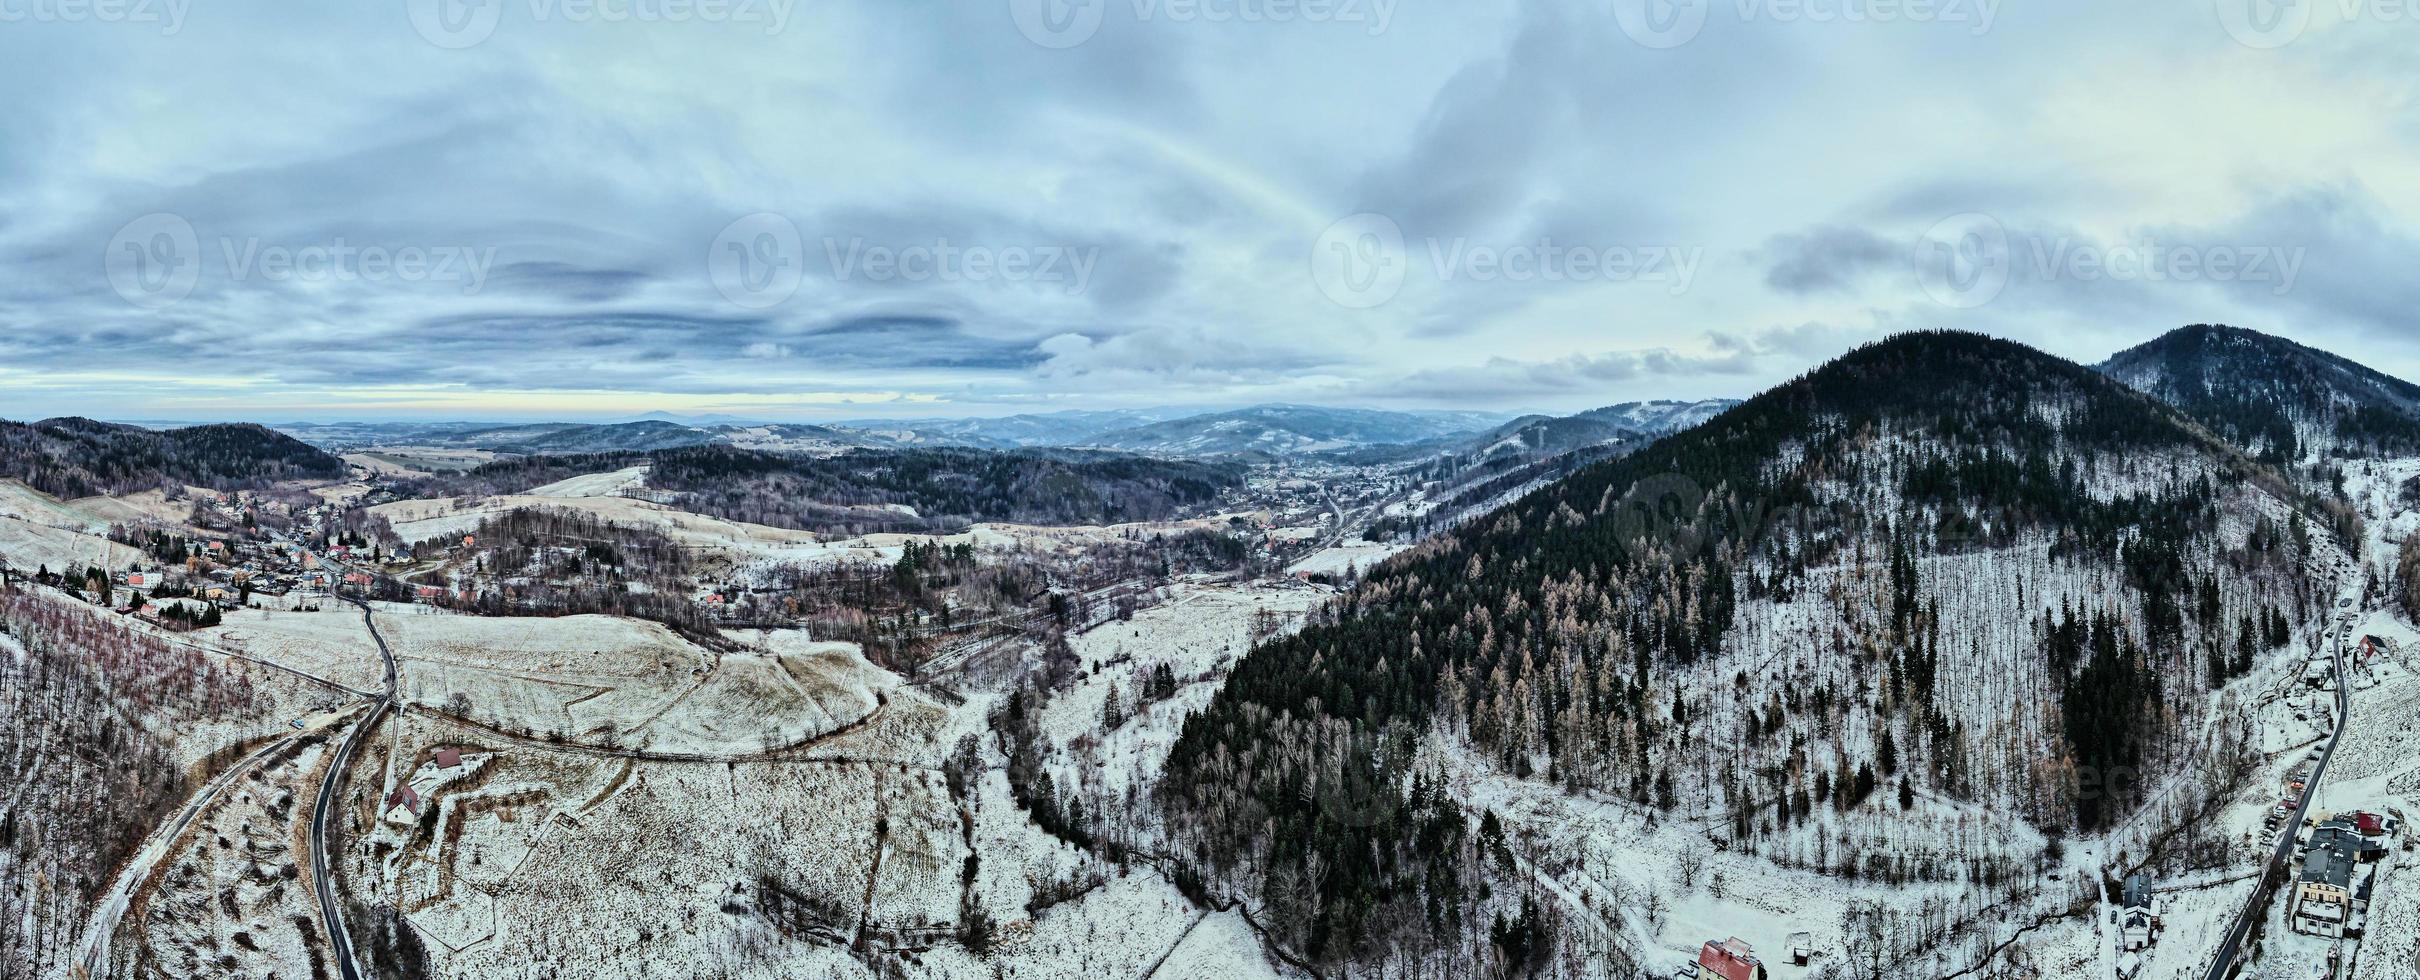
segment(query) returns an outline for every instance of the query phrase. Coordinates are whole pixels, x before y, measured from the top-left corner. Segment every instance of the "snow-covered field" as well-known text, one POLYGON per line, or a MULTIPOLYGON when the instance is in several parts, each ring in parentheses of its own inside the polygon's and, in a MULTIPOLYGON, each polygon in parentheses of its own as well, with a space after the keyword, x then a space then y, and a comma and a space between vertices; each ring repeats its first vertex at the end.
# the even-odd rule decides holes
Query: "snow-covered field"
POLYGON ((8 517, 36 525, 96 535, 105 533, 109 522, 12 479, 0 481, 0 517, 8 517))
POLYGON ((190 637, 194 642, 275 663, 358 690, 376 690, 383 673, 383 662, 357 608, 337 602, 325 602, 314 612, 262 609, 240 609, 223 612, 222 627, 190 637))
POLYGON ((572 498, 610 496, 643 486, 649 467, 643 465, 597 474, 583 474, 526 491, 527 496, 572 498))
POLYGON ((426 606, 381 605, 377 623, 397 660, 404 703, 436 710, 511 733, 662 753, 742 755, 795 744, 853 723, 869 715, 901 679, 866 662, 854 645, 813 641, 796 631, 740 634, 750 648, 725 654, 701 648, 657 623, 595 615, 554 618, 491 618, 452 614, 426 606))
POLYGON ((1381 544, 1357 539, 1318 551, 1297 561, 1286 569, 1289 573, 1343 575, 1349 573, 1358 574, 1411 546, 1404 544, 1381 544))
POLYGON ((93 567, 120 569, 142 561, 144 556, 134 549, 110 541, 106 538, 31 522, 13 517, 0 517, 0 557, 12 567, 30 571, 45 567, 55 571, 93 567))
MULTIPOLYGON (((606 725, 579 726, 582 711, 613 714, 616 739, 658 750, 758 753, 764 727, 847 729, 771 761, 697 762, 635 759, 506 739, 409 709, 372 742, 357 770, 364 803, 409 780, 432 815, 414 823, 382 823, 384 839, 352 871, 382 880, 429 943, 439 975, 510 978, 576 975, 867 977, 877 962, 911 965, 910 976, 1095 980, 1103 976, 1270 979, 1279 976, 1238 914, 1198 910, 1149 867, 1118 868, 1044 834, 1011 799, 997 748, 981 741, 984 763, 965 799, 953 797, 940 767, 962 737, 982 733, 997 694, 985 690, 954 708, 869 665, 852 648, 781 631, 732 633, 748 650, 715 655, 648 624, 598 617, 493 621, 382 606, 377 621, 398 654, 410 705, 441 704, 457 691, 514 721, 563 720, 568 741, 595 744, 606 725), (999 925, 992 955, 976 958, 952 940, 967 893, 999 925), (470 776, 432 780, 430 754, 442 746, 465 750, 470 776), (786 939, 763 908, 773 886, 795 916, 786 939), (1038 895, 1062 889, 1072 897, 1037 904, 1038 895)), ((1292 584, 1258 587, 1181 584, 1127 621, 1112 621, 1074 638, 1087 677, 1053 702, 1045 717, 1054 738, 1094 742, 1107 689, 1164 664, 1181 679, 1178 697, 1141 711, 1105 744, 1119 771, 1146 772, 1186 710, 1212 694, 1214 678, 1247 648, 1255 626, 1288 625, 1324 593, 1292 584)))

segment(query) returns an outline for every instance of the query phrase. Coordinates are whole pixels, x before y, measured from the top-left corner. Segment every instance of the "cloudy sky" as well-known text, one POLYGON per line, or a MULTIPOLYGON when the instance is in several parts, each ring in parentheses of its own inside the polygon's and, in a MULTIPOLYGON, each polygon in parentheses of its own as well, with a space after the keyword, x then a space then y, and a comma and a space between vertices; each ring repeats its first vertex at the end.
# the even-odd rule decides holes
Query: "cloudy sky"
POLYGON ((1576 4, 1479 0, 394 0, 333 4, 168 0, 0 0, 0 416, 88 415, 142 419, 603 418, 657 411, 796 419, 1271 402, 1568 410, 1639 398, 1749 394, 1861 341, 1920 326, 1983 329, 2088 362, 2187 322, 2266 329, 2419 379, 2420 9, 2266 0, 1597 0, 1576 4))

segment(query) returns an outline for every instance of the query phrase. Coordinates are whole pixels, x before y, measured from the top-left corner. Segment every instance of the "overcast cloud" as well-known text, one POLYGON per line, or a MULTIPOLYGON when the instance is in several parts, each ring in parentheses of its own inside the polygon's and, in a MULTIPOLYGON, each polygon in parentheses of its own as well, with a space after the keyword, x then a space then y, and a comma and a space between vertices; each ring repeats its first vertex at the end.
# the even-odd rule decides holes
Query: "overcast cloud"
POLYGON ((1681 2, 1679 19, 1640 18, 1641 2, 970 0, 394 0, 333 4, 145 0, 122 7, 0 0, 0 380, 0 415, 132 418, 616 417, 654 410, 798 419, 1273 402, 1566 411, 1640 398, 1746 395, 1894 329, 1966 326, 2090 362, 2186 322, 2225 322, 2276 333, 2420 379, 2409 319, 2420 302, 2420 24, 2359 3, 2302 5, 2308 24, 2248 21, 2226 1, 1681 2))

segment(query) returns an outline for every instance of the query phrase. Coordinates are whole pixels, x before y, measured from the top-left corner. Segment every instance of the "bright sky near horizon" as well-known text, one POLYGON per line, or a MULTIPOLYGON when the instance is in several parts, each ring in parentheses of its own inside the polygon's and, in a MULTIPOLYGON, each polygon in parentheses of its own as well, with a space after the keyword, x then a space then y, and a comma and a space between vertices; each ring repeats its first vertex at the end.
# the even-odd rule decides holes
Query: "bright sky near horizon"
POLYGON ((1618 0, 1581 3, 1406 0, 396 0, 370 3, 0 0, 0 293, 0 418, 617 418, 654 411, 804 420, 1258 402, 1562 411, 1656 397, 1744 396, 1889 331, 1934 327, 1979 329, 2089 362, 2188 322, 2224 322, 2280 334, 2411 379, 2420 375, 2410 316, 2420 305, 2420 7, 2260 0, 1618 0))

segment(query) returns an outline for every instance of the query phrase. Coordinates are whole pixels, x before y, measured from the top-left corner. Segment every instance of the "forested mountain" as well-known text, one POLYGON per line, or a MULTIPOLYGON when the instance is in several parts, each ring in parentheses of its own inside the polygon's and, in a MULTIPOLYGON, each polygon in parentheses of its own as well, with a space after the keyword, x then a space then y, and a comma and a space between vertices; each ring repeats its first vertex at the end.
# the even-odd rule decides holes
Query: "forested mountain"
POLYGON ((0 856, 0 972, 1 977, 71 976, 70 953, 92 904, 142 839, 199 781, 180 762, 206 774, 233 762, 232 756, 203 760, 188 748, 180 757, 179 743, 198 728, 263 721, 273 702, 259 695, 241 668, 118 626, 82 604, 44 601, 16 586, 0 583, 0 747, 0 856))
POLYGON ((286 479, 340 479, 346 471, 342 461, 287 436, 254 424, 217 424, 158 431, 79 418, 55 418, 32 423, 0 421, 0 478, 15 478, 62 499, 186 484, 222 489, 262 487, 286 479))
POLYGON ((1473 863, 1433 835, 1446 800, 1424 746, 1447 745, 1504 772, 1699 823, 1722 845, 1793 866, 1893 881, 1965 880, 1978 903, 2030 870, 2042 834, 2099 833, 2149 806, 2175 807, 2216 789, 2182 779, 2154 800, 2115 786, 2118 774, 2191 764, 2211 782, 2231 776, 2242 747, 2201 743, 2219 689, 2288 639, 2286 624, 2319 608, 2304 562, 2335 548, 2330 522, 2275 473, 2159 403, 2086 368, 2004 340, 1930 331, 1862 347, 1688 430, 1573 474, 1380 565, 1298 634, 1256 647, 1172 750, 1160 801, 1183 856, 1205 881, 1251 898, 1302 954, 1330 964, 1431 950, 1472 916, 1493 916, 1499 956, 1534 948, 1536 919, 1477 896, 1510 887, 1511 859, 1473 863))
POLYGON ((2314 457, 2420 452, 2420 387, 2332 354, 2281 338, 2231 326, 2199 324, 2181 328, 2113 356, 2096 369, 2179 408, 2217 433, 2271 463, 2302 463, 2314 457))

